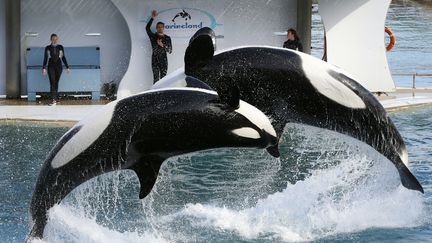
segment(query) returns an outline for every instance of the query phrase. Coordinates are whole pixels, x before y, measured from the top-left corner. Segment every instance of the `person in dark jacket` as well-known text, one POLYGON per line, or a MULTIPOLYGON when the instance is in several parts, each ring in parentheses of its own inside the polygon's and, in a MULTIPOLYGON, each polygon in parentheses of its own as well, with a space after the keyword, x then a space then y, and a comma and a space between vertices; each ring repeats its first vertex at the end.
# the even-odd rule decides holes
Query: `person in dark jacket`
POLYGON ((63 70, 62 63, 66 66, 68 75, 70 73, 70 69, 65 56, 64 47, 58 44, 58 37, 56 34, 52 34, 50 39, 52 43, 46 47, 44 52, 43 69, 43 74, 44 76, 48 74, 49 79, 50 83, 50 87, 52 102, 50 105, 55 105, 58 101, 58 86, 61 75, 63 70))
POLYGON ((290 28, 289 30, 288 28, 287 36, 288 40, 284 42, 283 47, 284 48, 295 50, 297 50, 301 52, 303 52, 303 47, 297 34, 296 30, 292 28, 290 28))
POLYGON ((146 27, 146 31, 149 37, 152 47, 152 67, 154 82, 155 83, 160 79, 166 76, 168 67, 167 53, 172 53, 172 46, 171 39, 168 35, 164 34, 165 23, 159 22, 156 25, 156 33, 153 33, 150 28, 154 20, 157 16, 157 11, 153 10, 151 14, 151 20, 147 23, 146 27))

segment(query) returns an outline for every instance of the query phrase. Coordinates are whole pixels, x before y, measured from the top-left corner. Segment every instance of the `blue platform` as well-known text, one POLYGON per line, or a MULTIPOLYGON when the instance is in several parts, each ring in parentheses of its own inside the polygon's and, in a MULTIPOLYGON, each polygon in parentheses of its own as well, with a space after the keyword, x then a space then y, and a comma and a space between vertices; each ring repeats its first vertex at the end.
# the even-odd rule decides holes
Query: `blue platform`
MULTIPOLYGON (((77 93, 90 92, 93 100, 100 100, 101 81, 100 76, 100 51, 99 47, 65 47, 65 55, 72 73, 67 74, 65 66, 59 82, 59 92, 72 92, 77 93)), ((48 76, 42 76, 42 68, 44 53, 44 47, 33 47, 27 49, 26 63, 27 69, 27 86, 28 100, 32 101, 36 101, 36 93, 41 92, 50 92, 50 85, 48 76)))

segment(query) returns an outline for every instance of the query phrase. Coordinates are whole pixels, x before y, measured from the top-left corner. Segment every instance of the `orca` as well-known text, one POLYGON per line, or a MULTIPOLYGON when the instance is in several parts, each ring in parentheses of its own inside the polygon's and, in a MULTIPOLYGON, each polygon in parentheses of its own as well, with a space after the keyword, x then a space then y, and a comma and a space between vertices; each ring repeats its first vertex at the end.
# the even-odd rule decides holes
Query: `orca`
POLYGON ((109 103, 97 112, 78 123, 62 136, 47 157, 40 172, 32 198, 30 210, 33 222, 33 226, 28 239, 42 238, 44 229, 47 222, 47 211, 56 204, 61 202, 72 190, 89 179, 114 170, 129 169, 135 171, 139 179, 140 185, 139 199, 143 198, 150 193, 156 181, 162 162, 171 157, 198 151, 224 147, 244 147, 265 148, 276 144, 278 139, 276 133, 269 120, 261 111, 245 102, 239 100, 239 92, 235 90, 229 99, 219 96, 215 92, 204 89, 190 88, 166 88, 168 89, 152 90, 109 103))
MULTIPOLYGON (((185 67, 161 80, 153 86, 154 89, 173 86, 193 86, 193 82, 187 82, 192 77, 202 81, 219 93, 228 95, 231 89, 240 89, 240 98, 261 110, 270 117, 279 139, 287 123, 298 123, 335 131, 350 136, 367 144, 383 155, 393 163, 397 169, 404 187, 424 193, 422 186, 407 167, 408 161, 408 155, 405 144, 399 132, 381 104, 371 93, 340 68, 306 54, 292 50, 267 46, 248 46, 236 47, 215 53, 215 35, 212 29, 206 27, 197 31, 190 41, 185 54, 185 67)), ((278 153, 277 146, 266 149, 272 154, 278 153)))

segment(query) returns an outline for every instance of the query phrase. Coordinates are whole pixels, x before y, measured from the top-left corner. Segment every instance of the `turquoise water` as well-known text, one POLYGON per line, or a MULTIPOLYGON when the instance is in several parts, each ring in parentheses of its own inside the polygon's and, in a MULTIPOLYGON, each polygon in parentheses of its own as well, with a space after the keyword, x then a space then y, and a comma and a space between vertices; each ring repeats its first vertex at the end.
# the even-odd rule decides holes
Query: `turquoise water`
MULTIPOLYGON (((219 149, 171 159, 162 167, 160 176, 152 193, 143 200, 138 200, 138 182, 132 171, 110 173, 85 183, 66 198, 63 203, 50 210, 50 220, 45 232, 48 242, 208 242, 231 242, 309 241, 324 242, 361 241, 366 242, 387 240, 392 242, 425 241, 432 239, 432 180, 431 151, 432 106, 396 112, 391 115, 408 146, 412 170, 424 186, 425 195, 400 187, 397 172, 391 163, 368 147, 349 138, 327 131, 308 127, 287 126, 281 147, 282 159, 274 159, 261 150, 247 149, 239 150, 219 149)), ((22 123, 2 124, 0 128, 2 136, 0 143, 1 165, 3 169, 0 173, 0 236, 3 242, 22 242, 29 230, 28 221, 28 211, 31 194, 41 163, 56 139, 60 137, 68 128, 22 123)))
POLYGON ((69 128, 61 127, 56 127, 38 124, 16 123, 10 123, 0 122, 0 167, 1 165, 0 175, 0 242, 22 242, 29 229, 29 202, 36 180, 42 162, 57 140, 69 128))

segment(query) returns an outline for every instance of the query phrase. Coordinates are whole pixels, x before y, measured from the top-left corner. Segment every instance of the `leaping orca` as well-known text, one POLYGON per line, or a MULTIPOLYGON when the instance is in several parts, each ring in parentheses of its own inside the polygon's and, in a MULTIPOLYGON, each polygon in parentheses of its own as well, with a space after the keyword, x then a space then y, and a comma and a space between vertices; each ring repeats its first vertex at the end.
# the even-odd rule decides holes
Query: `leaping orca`
MULTIPOLYGON (((229 95, 230 90, 234 88, 240 90, 240 98, 261 110, 272 119, 272 123, 279 137, 280 137, 287 123, 299 123, 335 131, 355 138, 367 144, 390 160, 396 167, 399 173, 402 185, 408 189, 417 190, 423 193, 423 188, 414 175, 407 169, 408 157, 406 147, 402 138, 395 126, 378 100, 367 90, 346 73, 337 67, 306 54, 291 50, 266 46, 244 46, 221 51, 215 54, 215 33, 208 27, 198 30, 191 39, 185 54, 185 67, 156 83, 153 88, 176 86, 191 86, 195 85, 190 80, 198 79, 204 82, 213 89, 220 93, 229 95)), ((274 147, 267 150, 274 155, 278 150, 274 147)))
POLYGON ((156 180, 162 163, 169 157, 197 151, 223 147, 248 147, 265 148, 276 144, 278 139, 276 133, 269 120, 261 111, 245 102, 239 100, 239 92, 235 90, 229 97, 218 96, 216 92, 204 89, 190 88, 170 88, 158 90, 152 90, 116 101, 109 103, 97 112, 81 121, 63 135, 49 154, 43 165, 34 191, 30 209, 33 222, 33 227, 27 240, 41 238, 47 221, 47 211, 53 206, 58 203, 75 188, 89 179, 114 170, 129 169, 135 171, 139 179, 141 187, 139 197, 144 198, 151 190, 156 180))

